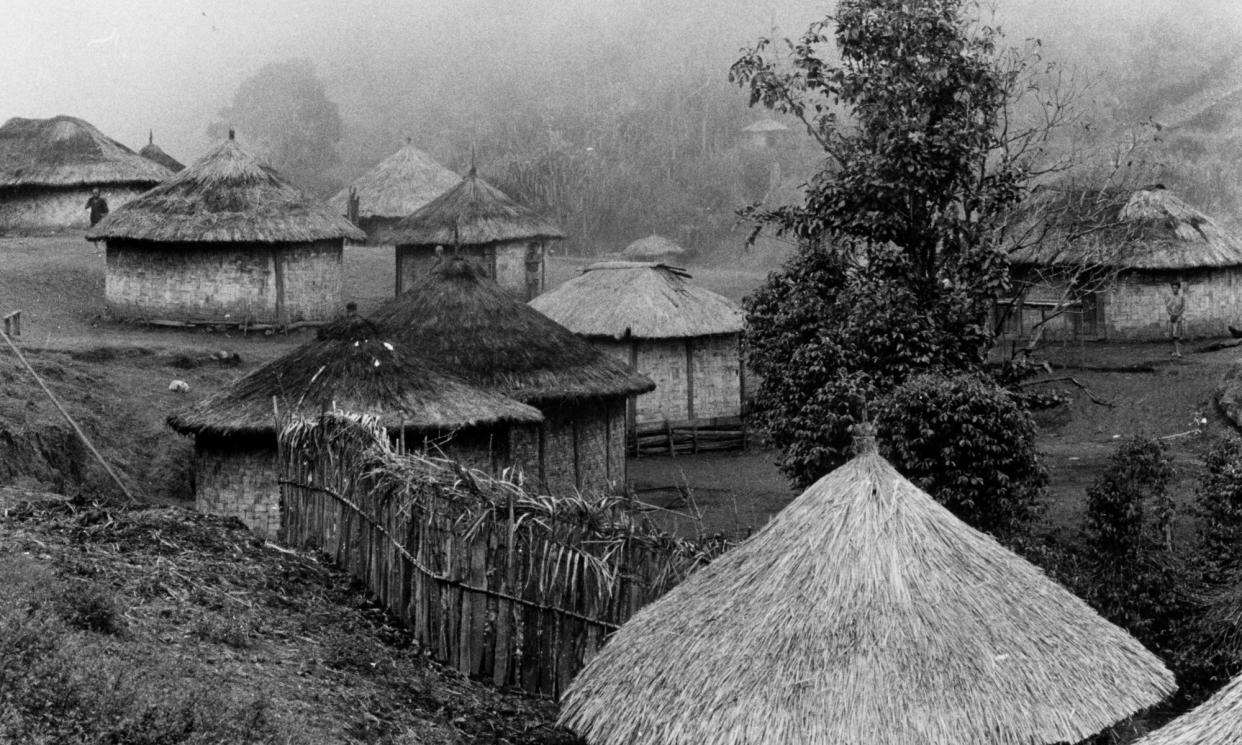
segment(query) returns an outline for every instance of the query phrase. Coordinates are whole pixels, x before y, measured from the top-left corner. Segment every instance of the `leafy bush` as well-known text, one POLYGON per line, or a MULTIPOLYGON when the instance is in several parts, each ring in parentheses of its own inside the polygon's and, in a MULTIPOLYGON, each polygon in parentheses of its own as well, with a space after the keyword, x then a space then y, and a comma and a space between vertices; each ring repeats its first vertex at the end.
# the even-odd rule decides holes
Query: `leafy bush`
POLYGON ((1038 498, 1048 479, 1035 450, 1036 428, 1031 416, 1008 392, 974 374, 948 376, 930 374, 913 377, 880 401, 877 407, 878 438, 887 458, 908 478, 973 527, 1005 538, 1023 533, 1037 513, 1038 498))
POLYGON ((1196 508, 1201 557, 1208 580, 1217 585, 1239 566, 1238 553, 1242 546, 1242 438, 1232 435, 1215 442, 1203 459, 1207 470, 1199 477, 1196 508))

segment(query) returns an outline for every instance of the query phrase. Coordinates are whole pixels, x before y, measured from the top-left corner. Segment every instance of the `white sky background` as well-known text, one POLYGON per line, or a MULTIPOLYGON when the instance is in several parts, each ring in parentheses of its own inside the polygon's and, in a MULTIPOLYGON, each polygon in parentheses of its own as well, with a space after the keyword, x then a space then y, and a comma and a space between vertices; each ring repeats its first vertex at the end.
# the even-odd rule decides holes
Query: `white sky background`
MULTIPOLYGON (((346 121, 362 114, 362 97, 418 85, 421 64, 433 64, 462 86, 454 95, 465 95, 497 65, 525 70, 534 85, 542 72, 565 63, 566 49, 573 50, 574 64, 589 64, 594 39, 622 39, 651 64, 675 64, 689 50, 721 60, 721 77, 739 48, 778 26, 782 34, 795 35, 824 10, 827 3, 803 0, 0 0, 0 119, 68 114, 85 118, 136 150, 154 128, 157 145, 188 163, 209 147, 204 129, 243 81, 265 63, 301 57, 311 59, 346 121)), ((1034 34, 1046 39, 1048 51, 1077 55, 1097 67, 1111 64, 1099 52, 1123 47, 1127 33, 1145 19, 1154 18, 1174 8, 1206 23, 1205 35, 1242 28, 1242 0, 997 0, 1000 20, 1013 41, 1034 34)))

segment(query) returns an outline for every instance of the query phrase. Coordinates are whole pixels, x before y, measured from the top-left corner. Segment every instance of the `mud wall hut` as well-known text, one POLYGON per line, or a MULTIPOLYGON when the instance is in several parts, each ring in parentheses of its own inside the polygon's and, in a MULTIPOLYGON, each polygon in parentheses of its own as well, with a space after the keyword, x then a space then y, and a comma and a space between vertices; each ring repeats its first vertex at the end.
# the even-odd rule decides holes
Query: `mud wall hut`
POLYGON ((158 323, 269 326, 324 322, 339 311, 342 287, 342 252, 344 239, 363 240, 363 233, 324 204, 285 181, 275 171, 244 151, 231 137, 188 168, 112 213, 86 234, 90 241, 106 241, 105 301, 114 317, 158 323))
POLYGON ((470 258, 503 288, 521 301, 529 300, 543 291, 546 279, 545 258, 550 242, 565 237, 561 230, 532 210, 517 203, 478 176, 474 168, 454 187, 388 229, 379 232, 380 240, 396 245, 396 291, 398 295, 415 286, 437 262, 437 250, 470 258))
POLYGON ((625 482, 625 421, 627 397, 653 390, 654 384, 511 295, 469 259, 454 257, 443 260, 409 289, 374 312, 374 320, 404 348, 411 348, 471 384, 537 407, 544 417, 538 429, 515 429, 508 449, 513 462, 521 467, 527 479, 553 494, 614 490, 625 482))
POLYGON ((532 300, 529 305, 587 340, 599 349, 655 382, 656 390, 631 398, 626 422, 629 430, 712 427, 726 421, 736 424, 742 413, 742 382, 739 344, 743 323, 743 311, 728 299, 690 282, 690 274, 683 269, 659 263, 615 261, 592 264, 581 275, 532 300))
POLYGON ((440 370, 388 339, 373 323, 356 316, 346 316, 318 329, 316 338, 244 376, 225 389, 168 418, 170 427, 195 439, 194 473, 196 510, 239 518, 255 531, 273 536, 280 527, 279 489, 276 478, 277 434, 273 398, 283 419, 295 414, 312 416, 327 408, 376 416, 391 435, 412 449, 423 448, 450 457, 468 466, 496 474, 513 465, 508 448, 511 428, 536 430, 542 417, 537 409, 497 393, 482 390, 440 370))
POLYGON ((329 205, 340 214, 348 217, 365 232, 369 243, 384 242, 379 236, 403 218, 412 214, 459 183, 462 179, 456 173, 442 166, 407 140, 406 145, 345 187, 329 200, 329 205), (356 199, 356 214, 349 214, 351 197, 356 199))
POLYGON ((1003 334, 1012 339, 1027 339, 1037 332, 1045 339, 1157 340, 1167 338, 1169 331, 1165 303, 1173 281, 1181 282, 1186 301, 1185 334, 1194 337, 1227 336, 1229 326, 1242 318, 1242 241, 1216 221, 1158 185, 1131 192, 1113 191, 1093 192, 1047 189, 1036 194, 1019 234, 1041 238, 1010 254, 1019 292, 1006 318, 1003 334))
POLYGON ((627 260, 634 261, 655 261, 670 262, 678 260, 685 256, 686 250, 673 240, 657 234, 652 235, 633 241, 622 252, 622 257, 627 260))
POLYGON ((138 151, 141 156, 166 168, 173 173, 183 171, 186 166, 171 156, 153 142, 153 130, 149 132, 149 142, 138 151))
POLYGON ((84 120, 64 115, 45 119, 11 118, 0 128, 0 231, 36 232, 89 227, 89 214, 84 205, 96 188, 114 210, 172 175, 167 168, 142 157, 124 145, 108 137, 84 120))

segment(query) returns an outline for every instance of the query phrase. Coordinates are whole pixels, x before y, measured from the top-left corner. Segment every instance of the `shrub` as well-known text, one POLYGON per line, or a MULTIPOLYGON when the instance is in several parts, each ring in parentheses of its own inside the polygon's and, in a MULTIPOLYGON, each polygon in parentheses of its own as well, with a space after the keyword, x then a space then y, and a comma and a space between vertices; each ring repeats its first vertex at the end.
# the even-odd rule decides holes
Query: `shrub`
POLYGON ((1237 555, 1242 545, 1242 438, 1231 435, 1214 443, 1204 458, 1205 472, 1200 476, 1196 496, 1196 511, 1202 563, 1207 579, 1217 585, 1239 566, 1237 555))

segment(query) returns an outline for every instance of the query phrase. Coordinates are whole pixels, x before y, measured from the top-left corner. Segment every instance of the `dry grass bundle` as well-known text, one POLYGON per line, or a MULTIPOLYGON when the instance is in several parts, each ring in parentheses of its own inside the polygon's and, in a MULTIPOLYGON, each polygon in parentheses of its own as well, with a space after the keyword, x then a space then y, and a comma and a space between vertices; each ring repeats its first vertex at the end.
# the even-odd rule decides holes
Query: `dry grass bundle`
POLYGON ((595 744, 805 743, 1007 745, 1077 741, 1166 696, 1175 688, 1172 674, 1134 638, 1097 615, 1086 604, 988 536, 970 528, 914 486, 874 452, 874 441, 859 456, 813 485, 747 542, 725 554, 633 617, 580 673, 563 699, 561 721, 595 744))
POLYGON ((1242 740, 1242 675, 1228 683, 1209 700, 1198 707, 1161 728, 1136 741, 1133 745, 1234 745, 1242 740))
POLYGON ((519 204, 479 177, 474 168, 454 187, 382 233, 382 242, 398 245, 480 245, 505 241, 559 239, 565 237, 561 229, 532 210, 519 204))
POLYGON ((173 174, 184 170, 185 166, 153 143, 153 131, 149 135, 149 142, 138 152, 141 156, 150 160, 169 169, 173 174))
POLYGON ((506 422, 538 422, 543 419, 538 410, 500 394, 478 389, 428 364, 363 318, 348 315, 320 329, 316 338, 256 370, 190 408, 169 417, 169 425, 183 434, 274 436, 276 431, 272 400, 276 396, 284 414, 314 414, 333 407, 374 416, 387 428, 412 432, 441 430, 506 422))
POLYGON ((680 256, 686 253, 685 249, 674 241, 663 236, 653 234, 644 238, 633 241, 622 252, 622 256, 628 260, 639 261, 644 261, 668 258, 680 256))
POLYGON ((646 339, 677 338, 740 333, 744 324, 742 311, 730 300, 687 281, 691 275, 683 269, 657 263, 615 261, 598 263, 587 267, 581 275, 530 301, 530 306, 579 335, 620 339, 629 337, 646 339))
POLYGON ((455 173, 436 162, 428 155, 408 142, 405 146, 340 191, 329 200, 329 205, 340 214, 345 213, 351 187, 356 190, 359 201, 358 217, 363 218, 403 218, 411 214, 461 182, 461 178, 455 173))
POLYGON ((366 235, 326 205, 281 178, 274 170, 243 150, 230 138, 169 180, 110 213, 107 218, 86 234, 89 240, 120 238, 161 242, 306 242, 347 238, 362 241, 366 235))
POLYGON ((169 177, 172 173, 167 168, 144 158, 122 144, 106 136, 91 124, 78 118, 63 115, 47 119, 10 118, 0 129, 0 187, 27 186, 79 186, 121 184, 153 186, 169 177))
POLYGON ((1219 223, 1160 186, 1130 192, 1118 189, 1096 190, 1071 190, 1043 189, 1036 192, 1019 220, 1028 234, 1043 235, 1043 240, 1011 253, 1011 260, 1017 265, 1102 265, 1122 268, 1163 270, 1242 266, 1242 241, 1219 223))
POLYGON ((655 387, 647 377, 633 372, 555 322, 512 297, 468 260, 456 256, 440 263, 408 291, 379 308, 372 317, 397 342, 471 382, 528 403, 564 401, 644 393, 655 387))

